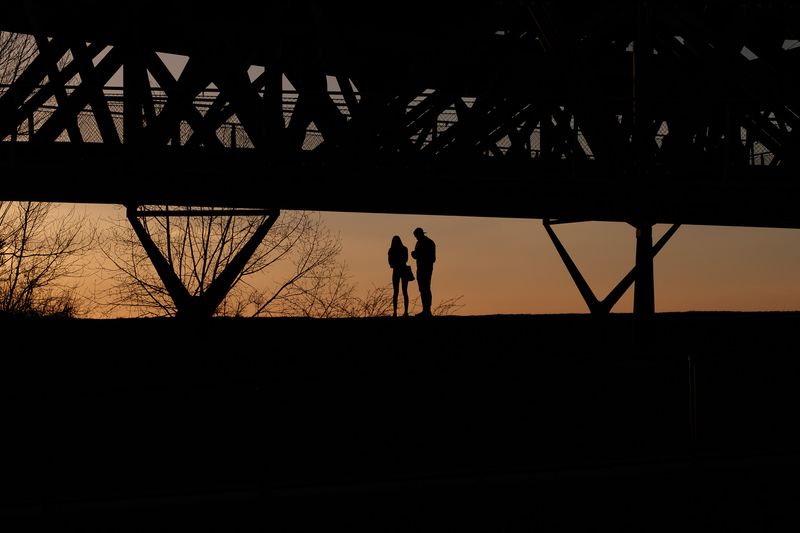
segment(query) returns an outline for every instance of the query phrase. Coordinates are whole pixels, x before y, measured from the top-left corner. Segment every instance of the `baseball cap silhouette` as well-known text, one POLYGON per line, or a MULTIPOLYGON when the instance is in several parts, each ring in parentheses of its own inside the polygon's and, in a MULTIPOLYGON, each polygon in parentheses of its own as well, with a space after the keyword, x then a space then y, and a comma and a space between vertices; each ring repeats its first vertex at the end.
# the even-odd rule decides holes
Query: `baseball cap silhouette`
POLYGON ((418 227, 413 231, 413 233, 415 236, 420 235, 424 235, 425 233, 422 228, 418 227))

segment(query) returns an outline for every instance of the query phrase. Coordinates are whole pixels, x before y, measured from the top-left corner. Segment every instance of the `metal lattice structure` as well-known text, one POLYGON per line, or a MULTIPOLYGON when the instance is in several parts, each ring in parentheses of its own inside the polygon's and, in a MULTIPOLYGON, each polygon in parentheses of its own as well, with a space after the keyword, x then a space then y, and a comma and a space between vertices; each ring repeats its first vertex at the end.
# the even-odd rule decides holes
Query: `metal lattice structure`
POLYGON ((795 169, 798 155, 796 81, 800 19, 795 2, 661 2, 652 0, 577 7, 574 2, 485 2, 470 11, 445 1, 434 6, 411 3, 390 17, 346 3, 334 7, 315 2, 220 8, 203 14, 178 1, 115 6, 89 1, 62 7, 36 1, 0 8, 0 29, 36 35, 40 52, 0 98, 0 132, 4 175, 27 177, 6 181, 0 193, 9 198, 117 203, 159 203, 294 208, 347 211, 481 215, 543 218, 797 227, 795 169), (187 61, 182 73, 175 79, 160 54, 177 54, 187 61), (422 194, 396 199, 396 181, 411 182, 422 194), (107 83, 121 71, 124 87, 114 92, 107 83), (240 188, 219 186, 233 175, 240 188))

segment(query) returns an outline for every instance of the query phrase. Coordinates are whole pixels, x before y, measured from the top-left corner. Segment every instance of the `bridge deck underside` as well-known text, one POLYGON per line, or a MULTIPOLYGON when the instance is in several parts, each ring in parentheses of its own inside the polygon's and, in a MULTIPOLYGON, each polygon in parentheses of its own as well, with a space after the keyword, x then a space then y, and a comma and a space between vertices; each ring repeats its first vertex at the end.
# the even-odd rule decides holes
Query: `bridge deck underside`
POLYGON ((0 175, 3 181, 2 195, 5 199, 131 205, 183 205, 266 208, 354 212, 608 221, 800 228, 800 212, 797 208, 798 181, 785 179, 768 167, 756 168, 750 175, 732 177, 725 182, 702 175, 653 176, 647 181, 628 181, 605 173, 600 163, 586 162, 579 173, 566 161, 561 166, 532 161, 514 165, 493 161, 454 161, 440 167, 433 164, 404 165, 322 160, 309 156, 304 158, 264 159, 252 149, 211 153, 202 150, 172 149, 143 153, 123 147, 112 148, 101 145, 70 146, 67 142, 38 148, 24 143, 0 143, 0 175))

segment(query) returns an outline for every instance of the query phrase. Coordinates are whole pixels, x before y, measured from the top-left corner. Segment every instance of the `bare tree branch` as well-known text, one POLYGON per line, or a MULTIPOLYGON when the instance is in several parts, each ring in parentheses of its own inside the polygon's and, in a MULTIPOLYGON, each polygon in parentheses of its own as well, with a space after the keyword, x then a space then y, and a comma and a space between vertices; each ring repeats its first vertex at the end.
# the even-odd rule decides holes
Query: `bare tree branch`
POLYGON ((60 314, 75 315, 80 307, 75 286, 79 277, 83 276, 88 259, 88 252, 95 239, 95 233, 88 223, 85 216, 80 216, 72 209, 66 212, 58 212, 56 204, 36 203, 0 202, 0 311, 7 313, 60 314))
MULTIPOLYGON (((327 277, 326 272, 335 264, 341 249, 338 239, 332 237, 323 226, 319 214, 304 212, 288 212, 280 216, 244 268, 235 278, 231 291, 216 313, 252 316, 268 314, 268 308, 298 292, 306 278, 310 285, 319 284, 327 277), (261 279, 258 290, 250 282, 242 282, 257 276, 261 279), (268 269, 272 275, 265 283, 265 274, 268 269)), ((145 217, 143 225, 154 242, 168 261, 191 296, 200 296, 235 257, 241 248, 263 224, 267 217, 195 216, 191 217, 145 217)), ((149 316, 173 315, 178 311, 150 263, 135 234, 123 219, 114 223, 102 249, 110 263, 113 288, 108 303, 109 313, 125 308, 138 314, 149 316)), ((193 208, 194 214, 201 215, 203 208, 193 208)))

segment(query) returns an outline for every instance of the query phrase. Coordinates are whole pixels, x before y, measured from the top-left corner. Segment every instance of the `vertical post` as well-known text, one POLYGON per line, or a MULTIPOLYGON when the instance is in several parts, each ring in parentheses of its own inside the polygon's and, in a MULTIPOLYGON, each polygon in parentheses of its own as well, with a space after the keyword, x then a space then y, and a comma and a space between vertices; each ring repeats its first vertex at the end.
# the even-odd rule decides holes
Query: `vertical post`
POLYGON ((633 45, 633 85, 632 90, 633 102, 632 113, 633 135, 633 145, 634 179, 642 179, 649 167, 649 161, 652 155, 651 145, 653 140, 651 128, 652 118, 650 83, 652 83, 653 53, 652 16, 652 8, 648 0, 638 0, 636 8, 636 36, 633 45))
POLYGON ((740 143, 740 139, 734 139, 734 129, 739 136, 737 127, 731 117, 732 111, 732 105, 730 101, 726 99, 724 106, 724 135, 722 165, 722 171, 723 179, 727 180, 729 176, 732 163, 733 150, 732 149, 732 143, 740 143))
MULTIPOLYGON (((633 161, 631 177, 637 190, 636 197, 642 202, 648 188, 654 153, 652 147, 654 140, 652 136, 652 99, 653 39, 652 8, 650 0, 638 0, 635 5, 636 34, 633 46, 633 107, 632 111, 633 135, 633 161)), ((652 235, 652 224, 637 221, 635 225, 636 229, 636 270, 634 292, 634 316, 638 318, 647 318, 654 315, 654 297, 652 235)), ((646 333, 642 331, 643 336, 647 337, 646 333)))
POLYGON ((147 77, 144 62, 138 50, 129 42, 125 49, 125 63, 123 69, 123 144, 132 145, 138 144, 144 126, 143 121, 143 91, 149 90, 147 77))
POLYGON ((634 307, 633 312, 636 317, 646 318, 655 315, 654 296, 654 275, 652 247, 652 224, 636 224, 636 276, 634 290, 634 307))

